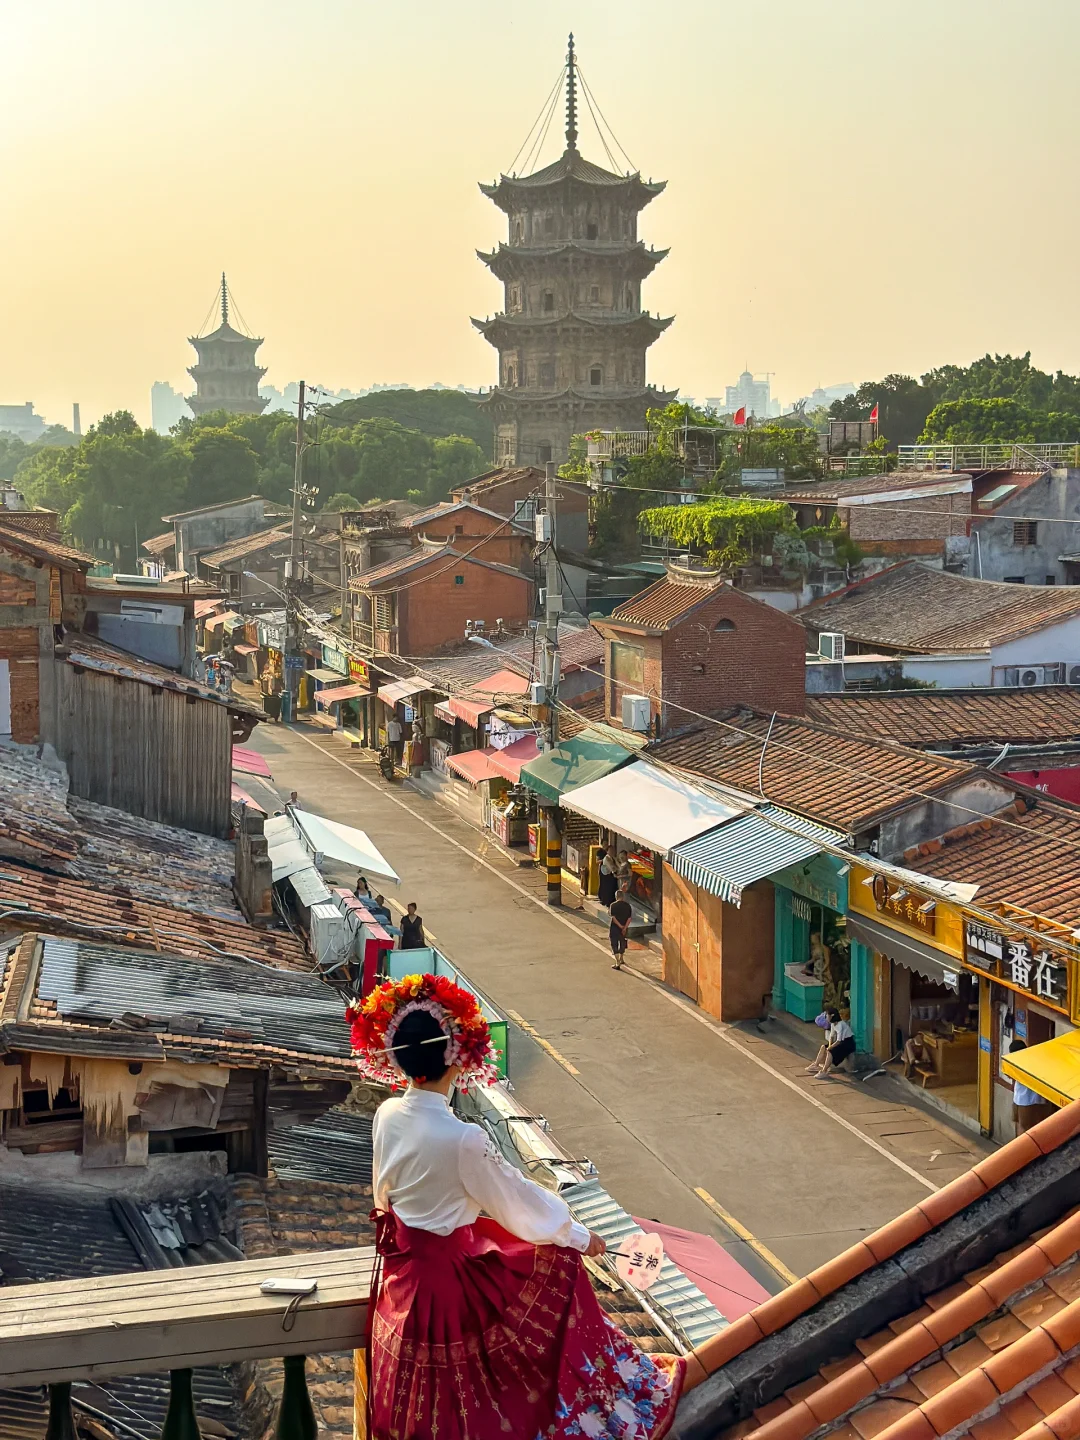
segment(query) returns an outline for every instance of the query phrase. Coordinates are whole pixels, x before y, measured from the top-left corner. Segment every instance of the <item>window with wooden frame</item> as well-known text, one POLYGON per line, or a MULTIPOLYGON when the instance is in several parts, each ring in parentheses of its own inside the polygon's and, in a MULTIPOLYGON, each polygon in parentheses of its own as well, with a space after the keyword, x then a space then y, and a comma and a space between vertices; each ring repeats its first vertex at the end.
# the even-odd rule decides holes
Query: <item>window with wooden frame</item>
POLYGON ((395 595, 379 595, 374 596, 375 630, 388 631, 393 628, 395 621, 395 595))
POLYGON ((1013 520, 1013 545, 1018 547, 1031 546, 1037 544, 1037 522, 1033 520, 1013 520))

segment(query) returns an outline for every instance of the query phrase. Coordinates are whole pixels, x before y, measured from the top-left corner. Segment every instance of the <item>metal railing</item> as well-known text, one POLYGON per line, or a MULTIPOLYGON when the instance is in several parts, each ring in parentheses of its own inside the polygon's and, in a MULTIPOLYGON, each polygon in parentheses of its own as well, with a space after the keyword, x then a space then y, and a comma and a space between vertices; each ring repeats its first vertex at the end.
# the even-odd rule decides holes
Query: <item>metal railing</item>
POLYGON ((1011 469, 1021 471, 1080 466, 1080 443, 1055 442, 1051 443, 1003 442, 990 444, 937 444, 898 446, 899 470, 932 469, 959 471, 1011 469))
MULTIPOLYGON (((285 1378, 276 1432, 277 1440, 311 1440, 317 1428, 305 1374, 305 1356, 355 1349, 365 1332, 374 1250, 367 1246, 181 1269, 154 1270, 17 1286, 0 1290, 0 1390, 46 1386, 49 1394, 48 1435, 56 1440, 74 1440, 72 1385, 116 1376, 170 1372, 170 1401, 163 1437, 197 1436, 191 1370, 277 1356, 284 1360, 285 1378), (303 1297, 263 1294, 262 1281, 302 1278, 317 1281, 317 1289, 303 1297)), ((364 1434, 363 1396, 357 1400, 358 1434, 364 1434)))
POLYGON ((587 453, 589 461, 599 461, 624 456, 642 456, 648 454, 652 446, 653 434, 647 430, 622 432, 616 431, 597 433, 588 437, 588 449, 587 453))

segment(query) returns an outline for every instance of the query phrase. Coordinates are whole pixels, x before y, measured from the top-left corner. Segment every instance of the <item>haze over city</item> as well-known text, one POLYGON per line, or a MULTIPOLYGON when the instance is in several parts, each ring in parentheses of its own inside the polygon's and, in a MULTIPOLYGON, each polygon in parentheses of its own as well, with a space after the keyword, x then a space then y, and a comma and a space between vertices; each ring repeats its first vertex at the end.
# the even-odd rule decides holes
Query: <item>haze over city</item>
MULTIPOLYGON (((641 234, 672 254, 643 287, 643 305, 677 321, 649 354, 650 378, 695 397, 718 393, 743 367, 774 372, 773 393, 791 399, 821 384, 1029 349, 1042 369, 1080 369, 1080 307, 1066 237, 1077 223, 1077 96, 1046 66, 1080 39, 1080 8, 1066 0, 1040 0, 1021 9, 1005 0, 915 0, 902 8, 859 0, 777 0, 734 7, 690 0, 673 16, 639 1, 450 6, 419 0, 387 8, 324 0, 299 12, 277 0, 141 4, 131 0, 40 0, 29 8, 4 1, 0 149, 6 190, 0 398, 66 422, 77 399, 86 422, 122 406, 148 422, 150 383, 161 378, 185 390, 195 334, 224 268, 275 386, 306 376, 340 388, 390 381, 480 386, 495 382, 494 355, 468 321, 499 308, 499 287, 473 254, 504 237, 505 220, 476 188, 508 167, 556 78, 573 28, 585 77, 634 165, 669 186, 642 218, 641 234)), ((582 153, 607 164, 586 112, 582 153)), ((551 160, 562 148, 558 117, 540 159, 551 160)))

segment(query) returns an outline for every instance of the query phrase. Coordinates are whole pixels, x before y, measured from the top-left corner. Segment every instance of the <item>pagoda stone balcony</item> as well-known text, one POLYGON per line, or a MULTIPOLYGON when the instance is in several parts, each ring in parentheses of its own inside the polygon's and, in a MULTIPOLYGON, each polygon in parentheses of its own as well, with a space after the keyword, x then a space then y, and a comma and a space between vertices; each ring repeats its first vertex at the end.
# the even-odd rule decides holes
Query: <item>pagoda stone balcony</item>
MULTIPOLYGON (((170 1404, 162 1435, 170 1440, 198 1440, 199 1431, 192 1393, 192 1368, 283 1357, 284 1385, 276 1427, 276 1440, 315 1440, 316 1422, 307 1388, 305 1356, 351 1350, 363 1344, 375 1250, 364 1247, 164 1271, 158 1270, 0 1288, 0 1391, 47 1386, 49 1399, 48 1440, 74 1440, 77 1434, 72 1407, 72 1382, 97 1382, 124 1375, 170 1372, 170 1404), (259 1286, 269 1278, 317 1280, 317 1290, 300 1298, 263 1294, 259 1286)), ((361 1355, 357 1356, 356 1437, 366 1436, 361 1355)))

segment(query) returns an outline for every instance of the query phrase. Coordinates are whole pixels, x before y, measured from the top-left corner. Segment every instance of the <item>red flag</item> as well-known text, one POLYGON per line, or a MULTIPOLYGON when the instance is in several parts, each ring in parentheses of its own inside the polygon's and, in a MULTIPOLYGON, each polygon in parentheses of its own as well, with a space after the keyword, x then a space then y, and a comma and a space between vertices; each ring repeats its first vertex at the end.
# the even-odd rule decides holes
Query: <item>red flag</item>
POLYGON ((734 426, 739 427, 745 426, 746 422, 746 407, 744 406, 738 409, 735 414, 733 420, 734 426))
POLYGON ((878 423, 879 417, 879 404, 876 402, 870 414, 869 421, 874 424, 878 423))

